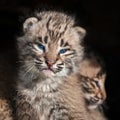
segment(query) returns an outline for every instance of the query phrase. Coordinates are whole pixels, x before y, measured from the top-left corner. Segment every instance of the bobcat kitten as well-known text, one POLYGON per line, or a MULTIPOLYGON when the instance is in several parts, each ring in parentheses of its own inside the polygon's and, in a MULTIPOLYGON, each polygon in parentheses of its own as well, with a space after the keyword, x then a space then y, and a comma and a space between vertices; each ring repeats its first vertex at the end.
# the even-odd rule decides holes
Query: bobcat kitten
POLYGON ((84 95, 85 98, 88 105, 89 110, 90 109, 94 109, 97 108, 105 101, 106 97, 105 83, 106 75, 105 67, 103 66, 105 66, 103 61, 101 57, 100 59, 100 56, 96 56, 95 53, 91 52, 87 52, 84 57, 80 65, 80 71, 81 77, 80 79, 82 84, 84 95))
POLYGON ((63 13, 52 11, 44 11, 36 13, 36 17, 31 17, 26 20, 23 25, 23 36, 19 37, 17 41, 18 43, 18 47, 19 59, 21 63, 19 68, 17 85, 16 90, 17 88, 16 105, 16 120, 89 120, 93 120, 91 116, 87 111, 85 102, 83 96, 82 90, 80 88, 79 84, 79 80, 75 72, 78 71, 77 67, 78 67, 77 63, 80 62, 83 56, 83 48, 80 43, 85 35, 85 31, 82 27, 75 26, 75 20, 71 17, 63 13))

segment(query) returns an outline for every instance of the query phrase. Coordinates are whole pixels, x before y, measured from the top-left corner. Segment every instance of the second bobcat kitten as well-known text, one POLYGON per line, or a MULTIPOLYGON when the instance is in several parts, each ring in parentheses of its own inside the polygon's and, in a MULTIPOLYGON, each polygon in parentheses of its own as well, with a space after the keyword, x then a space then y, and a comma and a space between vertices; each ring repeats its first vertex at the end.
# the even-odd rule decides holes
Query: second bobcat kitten
POLYGON ((82 85, 84 94, 89 109, 93 109, 98 107, 105 101, 106 97, 105 83, 106 77, 106 72, 104 68, 104 63, 102 59, 103 58, 99 58, 101 57, 97 55, 96 56, 94 52, 90 52, 88 53, 87 51, 86 55, 85 55, 83 60, 80 65, 80 70, 81 78, 80 78, 82 82, 81 81, 82 85))

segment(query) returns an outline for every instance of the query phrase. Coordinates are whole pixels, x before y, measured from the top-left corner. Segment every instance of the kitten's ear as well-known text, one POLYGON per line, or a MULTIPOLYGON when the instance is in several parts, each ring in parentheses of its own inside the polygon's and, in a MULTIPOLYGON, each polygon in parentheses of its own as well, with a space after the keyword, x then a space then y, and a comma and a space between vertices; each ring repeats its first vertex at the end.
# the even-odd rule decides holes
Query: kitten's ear
POLYGON ((23 25, 23 31, 24 33, 28 31, 33 25, 34 23, 38 22, 38 19, 34 17, 29 17, 31 18, 26 19, 23 25))
POLYGON ((82 39, 84 38, 86 34, 86 30, 84 28, 80 27, 75 27, 75 29, 77 32, 81 40, 82 39))

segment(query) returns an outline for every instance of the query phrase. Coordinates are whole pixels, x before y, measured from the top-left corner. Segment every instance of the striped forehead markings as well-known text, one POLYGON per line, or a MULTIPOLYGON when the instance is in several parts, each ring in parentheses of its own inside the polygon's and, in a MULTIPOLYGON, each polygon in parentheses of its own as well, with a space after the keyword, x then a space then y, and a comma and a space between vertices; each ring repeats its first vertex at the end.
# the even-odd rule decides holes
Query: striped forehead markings
POLYGON ((48 42, 48 36, 45 36, 44 41, 47 45, 48 42))
POLYGON ((50 17, 47 22, 46 24, 46 28, 49 29, 49 24, 52 18, 53 17, 50 17))
POLYGON ((43 37, 38 37, 38 40, 42 43, 43 43, 42 38, 43 37))
POLYGON ((63 38, 62 40, 61 38, 60 45, 61 46, 63 46, 64 42, 63 38))
POLYGON ((62 38, 60 41, 60 46, 63 47, 69 46, 68 42, 64 42, 64 40, 62 38))

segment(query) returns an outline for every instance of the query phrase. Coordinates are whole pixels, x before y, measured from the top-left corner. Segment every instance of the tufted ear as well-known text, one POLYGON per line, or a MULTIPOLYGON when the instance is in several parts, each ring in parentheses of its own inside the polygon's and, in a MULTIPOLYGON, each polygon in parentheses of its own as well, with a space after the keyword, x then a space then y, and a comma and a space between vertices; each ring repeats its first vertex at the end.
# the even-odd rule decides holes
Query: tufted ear
POLYGON ((26 19, 23 25, 23 32, 27 32, 33 25, 35 23, 39 20, 38 19, 34 17, 29 17, 31 18, 26 19))
POLYGON ((82 39, 84 38, 86 34, 86 30, 84 28, 80 27, 75 27, 75 29, 77 32, 81 40, 82 39))

